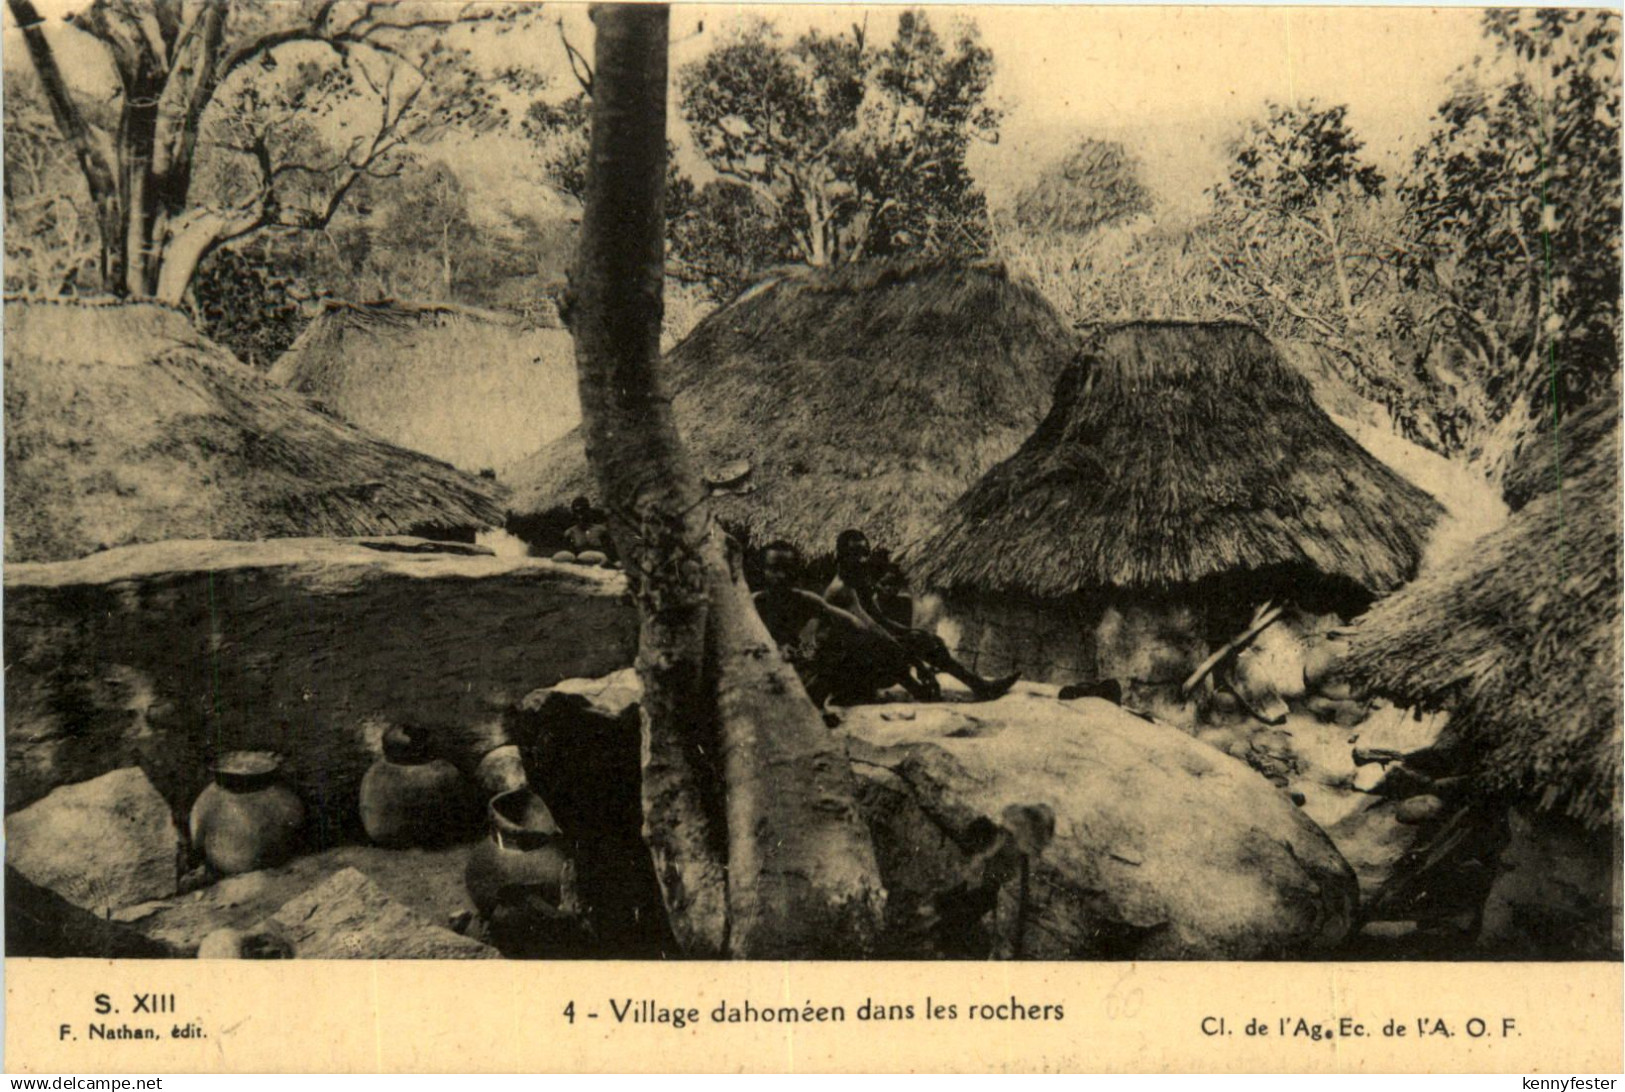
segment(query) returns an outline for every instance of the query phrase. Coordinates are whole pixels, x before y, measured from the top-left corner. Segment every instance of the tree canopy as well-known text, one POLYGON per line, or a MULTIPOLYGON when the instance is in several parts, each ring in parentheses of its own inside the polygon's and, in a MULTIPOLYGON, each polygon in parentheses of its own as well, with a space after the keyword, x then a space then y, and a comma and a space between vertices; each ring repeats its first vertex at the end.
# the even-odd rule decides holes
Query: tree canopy
POLYGON ((1120 142, 1083 136, 1066 156, 1040 171, 1036 180, 1021 189, 1016 198, 1013 217, 1025 230, 1085 234, 1152 211, 1152 195, 1142 180, 1139 161, 1120 142))
POLYGON ((536 76, 517 70, 478 72, 467 49, 448 45, 446 31, 461 24, 497 32, 528 16, 527 8, 354 0, 308 0, 270 5, 228 5, 205 0, 97 0, 65 22, 96 42, 105 55, 114 98, 105 118, 90 106, 88 88, 71 86, 32 0, 8 0, 57 129, 78 160, 101 236, 97 274, 104 291, 178 301, 190 286, 200 261, 222 244, 268 230, 323 229, 361 179, 388 177, 399 170, 404 150, 436 139, 452 128, 492 128, 508 123, 498 89, 534 86, 536 76))
MULTIPOLYGON (((698 150, 724 186, 707 197, 708 208, 721 215, 735 209, 750 225, 720 227, 722 233, 766 234, 762 258, 782 258, 820 267, 898 251, 980 253, 987 248, 986 202, 967 169, 966 156, 972 140, 996 140, 1000 112, 986 101, 994 62, 972 23, 959 24, 951 41, 940 36, 923 12, 902 12, 892 41, 883 47, 871 43, 863 25, 836 36, 813 30, 787 43, 771 25, 760 21, 680 71, 681 109, 698 150)), ((701 232, 689 247, 715 246, 714 236, 701 232)))

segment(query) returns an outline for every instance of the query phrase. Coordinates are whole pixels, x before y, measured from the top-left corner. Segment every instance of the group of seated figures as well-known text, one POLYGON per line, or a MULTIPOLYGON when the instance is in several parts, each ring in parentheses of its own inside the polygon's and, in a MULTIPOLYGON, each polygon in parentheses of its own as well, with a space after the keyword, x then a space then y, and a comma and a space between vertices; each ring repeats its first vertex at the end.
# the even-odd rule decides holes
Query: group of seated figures
MULTIPOLYGON (((913 604, 903 572, 884 549, 873 549, 863 531, 850 528, 838 536, 835 545, 836 575, 821 595, 805 588, 807 567, 800 549, 785 540, 772 541, 760 550, 761 576, 753 601, 769 632, 817 705, 844 706, 874 701, 882 691, 901 686, 917 701, 941 700, 940 672, 962 682, 977 701, 993 700, 1006 694, 1020 677, 1015 674, 995 679, 983 678, 956 660, 939 636, 913 625, 913 604)), ((605 517, 583 496, 571 503, 571 525, 563 536, 570 549, 555 554, 553 559, 617 567, 615 549, 605 517)))
POLYGON ((796 546, 780 539, 761 549, 761 587, 754 595, 755 606, 769 632, 799 676, 814 704, 851 705, 871 701, 883 690, 899 685, 918 701, 940 700, 938 673, 945 673, 967 686, 976 700, 993 700, 1008 692, 1019 676, 985 679, 958 662, 936 634, 912 626, 912 604, 901 571, 884 551, 873 550, 862 530, 843 530, 836 540, 836 576, 821 595, 799 586, 805 578, 805 560, 796 546))

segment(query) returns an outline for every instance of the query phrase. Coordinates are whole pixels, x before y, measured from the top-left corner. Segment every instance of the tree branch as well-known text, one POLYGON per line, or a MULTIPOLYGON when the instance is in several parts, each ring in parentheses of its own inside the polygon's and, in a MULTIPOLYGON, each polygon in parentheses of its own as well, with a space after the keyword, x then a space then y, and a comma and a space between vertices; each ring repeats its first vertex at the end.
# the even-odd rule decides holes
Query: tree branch
POLYGON ((280 45, 296 41, 328 42, 329 38, 324 32, 325 24, 335 5, 336 0, 324 0, 307 25, 266 32, 246 42, 225 56, 218 66, 213 83, 222 83, 234 72, 263 53, 280 45))
POLYGON ((593 73, 590 63, 569 41, 564 29, 562 17, 556 24, 561 42, 565 50, 573 75, 585 93, 590 99, 593 93, 593 73))

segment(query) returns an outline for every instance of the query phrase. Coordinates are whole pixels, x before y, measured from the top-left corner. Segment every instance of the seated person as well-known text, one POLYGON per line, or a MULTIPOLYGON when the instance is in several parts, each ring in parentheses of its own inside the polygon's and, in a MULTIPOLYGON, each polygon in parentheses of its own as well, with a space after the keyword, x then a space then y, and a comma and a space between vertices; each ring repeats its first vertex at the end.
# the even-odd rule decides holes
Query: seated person
POLYGON ((615 558, 615 549, 607 524, 602 515, 594 510, 588 498, 584 496, 579 496, 571 502, 572 525, 564 532, 570 551, 577 555, 575 560, 582 563, 607 564, 615 558))
POLYGON ((780 540, 765 546, 762 553, 762 589, 752 596, 756 608, 771 636, 800 676, 813 703, 822 707, 827 699, 844 706, 872 700, 879 691, 900 683, 917 699, 926 700, 935 695, 910 672, 914 663, 900 642, 885 630, 860 617, 836 607, 814 593, 795 587, 804 570, 803 557, 793 544, 780 540))
POLYGON ((825 599, 831 604, 885 630, 901 643, 919 666, 948 674, 968 687, 978 701, 993 700, 1006 694, 1020 677, 1016 674, 993 680, 984 679, 959 663, 935 634, 903 624, 892 618, 877 604, 872 576, 870 544, 862 531, 850 529, 839 534, 836 545, 837 574, 825 593, 825 599))
POLYGON ((882 547, 873 549, 870 559, 871 579, 873 585, 876 604, 887 620, 909 628, 913 628, 914 600, 908 590, 907 579, 900 566, 891 559, 889 551, 882 547))

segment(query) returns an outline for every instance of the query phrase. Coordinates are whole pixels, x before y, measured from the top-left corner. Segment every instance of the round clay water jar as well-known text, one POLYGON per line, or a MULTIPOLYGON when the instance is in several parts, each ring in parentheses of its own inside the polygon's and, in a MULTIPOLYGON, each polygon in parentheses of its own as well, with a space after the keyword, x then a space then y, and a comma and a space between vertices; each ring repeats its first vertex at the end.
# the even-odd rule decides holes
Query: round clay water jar
POLYGON ((542 800, 528 787, 500 793, 489 802, 490 837, 472 851, 465 872, 465 886, 480 915, 488 917, 497 905, 499 894, 507 889, 534 889, 555 906, 562 898, 567 859, 559 845, 561 834, 542 800))
POLYGON ((368 837, 376 845, 389 847, 426 846, 444 843, 468 828, 468 790, 460 773, 449 761, 433 757, 421 737, 405 726, 391 727, 383 736, 383 756, 369 768, 360 785, 359 812, 368 837))
POLYGON ((282 757, 270 752, 247 751, 226 753, 213 765, 214 780, 195 801, 190 817, 191 840, 215 871, 225 874, 238 874, 276 865, 289 858, 297 847, 305 819, 305 808, 293 791, 278 780, 282 757))

